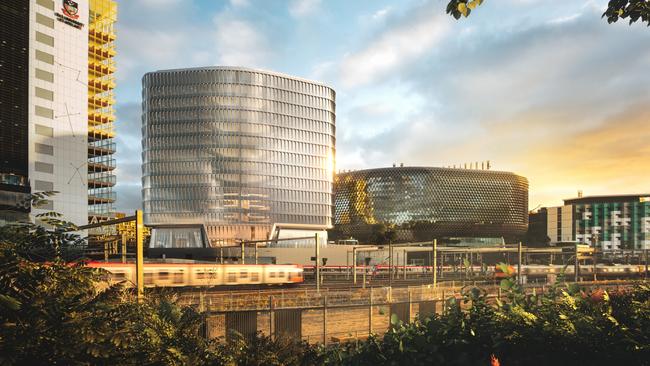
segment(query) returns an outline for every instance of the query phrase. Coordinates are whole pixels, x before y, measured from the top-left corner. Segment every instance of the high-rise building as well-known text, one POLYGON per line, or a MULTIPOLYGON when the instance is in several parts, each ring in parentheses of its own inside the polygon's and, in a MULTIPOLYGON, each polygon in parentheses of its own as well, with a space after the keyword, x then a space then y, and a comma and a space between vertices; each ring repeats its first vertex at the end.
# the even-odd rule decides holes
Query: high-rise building
POLYGON ((273 72, 231 67, 208 67, 150 72, 143 77, 143 195, 145 224, 153 226, 150 248, 196 247, 199 233, 182 225, 205 225, 212 246, 234 244, 237 240, 268 239, 279 228, 288 229, 293 237, 320 235, 326 241, 326 229, 332 225, 332 189, 335 147, 335 91, 319 83, 273 72))
POLYGON ((582 242, 606 250, 631 249, 650 250, 650 194, 636 194, 634 195, 588 196, 564 200, 564 206, 547 208, 547 233, 552 243, 565 242, 582 242))
POLYGON ((344 172, 336 175, 334 186, 334 205, 335 231, 347 237, 351 236, 362 242, 371 242, 381 240, 378 236, 388 229, 393 230, 397 241, 429 241, 435 238, 446 239, 450 242, 460 241, 471 244, 492 244, 504 240, 511 241, 521 239, 526 232, 528 224, 528 180, 512 173, 488 170, 422 167, 392 167, 344 172))
POLYGON ((87 189, 88 123, 88 37, 89 5, 87 0, 3 0, 0 4, 0 94, 0 206, 13 212, 4 215, 3 220, 13 220, 26 215, 30 208, 16 206, 29 192, 44 191, 59 191, 43 206, 32 209, 33 215, 48 209, 62 213, 66 219, 78 224, 86 223, 88 211, 87 189))
POLYGON ((112 0, 90 0, 90 8, 88 32, 88 173, 87 181, 88 187, 88 221, 101 221, 115 217, 114 204, 116 197, 113 187, 116 183, 116 178, 113 172, 116 167, 114 158, 115 148, 113 124, 115 120, 115 115, 113 107, 115 101, 114 96, 115 80, 114 76, 115 68, 114 56, 116 55, 114 26, 117 19, 117 3, 112 0))
POLYGON ((7 0, 0 3, 0 86, 4 92, 0 97, 0 205, 0 221, 26 220, 31 208, 21 205, 30 192, 47 191, 58 191, 45 205, 33 208, 33 215, 48 209, 59 212, 67 219, 78 224, 84 224, 91 218, 104 219, 112 217, 115 198, 112 188, 115 183, 113 154, 115 150, 113 127, 114 51, 114 26, 117 8, 114 0, 7 0))

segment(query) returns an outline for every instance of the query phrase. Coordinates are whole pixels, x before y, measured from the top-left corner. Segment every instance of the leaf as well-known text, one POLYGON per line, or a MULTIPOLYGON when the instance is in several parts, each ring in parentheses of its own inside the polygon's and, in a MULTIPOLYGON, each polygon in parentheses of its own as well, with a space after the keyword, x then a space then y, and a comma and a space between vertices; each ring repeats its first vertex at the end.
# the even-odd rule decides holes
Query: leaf
POLYGON ((473 10, 480 5, 481 5, 482 1, 483 0, 472 0, 474 1, 470 1, 467 6, 471 9, 473 10))
POLYGON ((0 294, 0 306, 10 310, 16 311, 20 309, 21 305, 22 305, 20 301, 10 296, 2 294, 0 294))
POLYGON ((458 11, 464 16, 467 17, 470 11, 465 3, 459 3, 457 7, 458 11))
POLYGON ((390 323, 393 325, 398 325, 400 321, 397 315, 397 314, 392 313, 391 316, 390 323))
POLYGON ((502 290, 509 290, 513 287, 514 283, 509 279, 504 279, 500 281, 500 286, 502 290))

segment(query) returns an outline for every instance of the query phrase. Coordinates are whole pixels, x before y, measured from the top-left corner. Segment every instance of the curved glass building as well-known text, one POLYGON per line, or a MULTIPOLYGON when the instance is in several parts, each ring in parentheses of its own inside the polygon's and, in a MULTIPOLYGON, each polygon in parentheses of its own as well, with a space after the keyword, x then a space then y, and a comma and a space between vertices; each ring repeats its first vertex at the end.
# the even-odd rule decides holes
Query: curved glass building
MULTIPOLYGON (((267 239, 274 227, 285 225, 293 229, 306 228, 323 231, 332 226, 332 193, 335 147, 335 91, 323 84, 273 72, 231 67, 209 67, 203 68, 168 70, 147 73, 143 78, 143 111, 142 120, 144 221, 147 225, 164 227, 193 224, 204 224, 212 246, 231 244, 239 240, 267 239)), ((177 247, 196 240, 184 239, 180 231, 175 234, 159 232, 158 238, 152 237, 151 247, 177 247)))
POLYGON ((514 240, 524 235, 528 225, 528 182, 526 178, 507 172, 483 170, 419 167, 393 167, 339 173, 335 178, 334 199, 335 230, 345 236, 351 236, 363 242, 373 241, 374 232, 381 226, 394 228, 397 241, 427 241, 436 238, 502 238, 514 240))

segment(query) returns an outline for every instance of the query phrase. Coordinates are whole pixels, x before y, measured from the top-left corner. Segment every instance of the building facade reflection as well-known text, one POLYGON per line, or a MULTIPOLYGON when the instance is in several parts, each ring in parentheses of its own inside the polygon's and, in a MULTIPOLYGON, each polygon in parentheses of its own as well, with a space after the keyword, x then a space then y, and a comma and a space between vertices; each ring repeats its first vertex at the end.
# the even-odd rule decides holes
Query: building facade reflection
POLYGON ((335 231, 346 237, 351 236, 363 242, 373 241, 374 231, 389 229, 395 231, 395 241, 427 241, 436 238, 502 238, 515 241, 526 233, 528 222, 528 182, 526 178, 507 172, 483 170, 419 167, 393 167, 346 172, 337 174, 334 186, 334 203, 335 231))
POLYGON ((143 195, 145 224, 155 226, 205 224, 208 237, 213 246, 234 244, 237 240, 267 239, 274 224, 303 224, 324 229, 332 226, 332 191, 335 149, 335 90, 319 83, 271 72, 240 68, 212 67, 204 68, 156 71, 143 76, 143 195))

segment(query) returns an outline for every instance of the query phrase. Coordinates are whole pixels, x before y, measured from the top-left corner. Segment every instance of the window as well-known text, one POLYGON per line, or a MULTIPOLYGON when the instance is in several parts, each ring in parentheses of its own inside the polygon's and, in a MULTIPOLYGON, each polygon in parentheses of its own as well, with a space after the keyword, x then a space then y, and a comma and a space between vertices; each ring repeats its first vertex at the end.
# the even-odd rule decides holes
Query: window
POLYGON ((169 276, 169 273, 165 271, 162 271, 158 273, 158 279, 161 280, 168 280, 169 276))
POLYGON ((37 4, 42 6, 49 10, 54 10, 54 2, 51 0, 36 0, 36 2, 37 4))
POLYGON ((53 174, 54 170, 54 168, 53 164, 52 164, 36 161, 35 164, 35 170, 38 172, 53 174))
POLYGON ((150 271, 145 271, 143 275, 145 285, 152 285, 153 283, 153 273, 150 271))
POLYGON ((236 282, 237 278, 236 277, 236 273, 234 272, 230 272, 229 271, 227 279, 228 278, 227 282, 236 282))
POLYGON ((53 119, 53 110, 48 108, 42 107, 37 105, 36 107, 35 105, 35 114, 38 116, 50 119, 53 119))
POLYGON ((182 284, 184 281, 184 275, 183 271, 179 271, 174 274, 174 277, 173 282, 176 284, 182 284))
POLYGON ((50 145, 35 143, 35 149, 36 153, 44 154, 49 155, 53 155, 54 149, 54 147, 50 145))
POLYGON ((36 67, 35 72, 35 77, 38 79, 49 82, 53 82, 54 80, 54 74, 40 69, 36 67))
POLYGON ((37 87, 35 87, 35 93, 36 97, 37 97, 51 101, 53 101, 54 100, 53 93, 52 91, 37 87))
POLYGON ((39 42, 53 47, 54 45, 54 38, 43 33, 36 31, 36 35, 35 39, 39 42))
POLYGON ((54 28, 54 19, 51 18, 37 12, 36 15, 36 21, 37 23, 45 26, 50 28, 54 28))
POLYGON ((38 191, 51 191, 54 189, 53 184, 52 182, 43 181, 37 180, 35 180, 35 190, 38 191))

